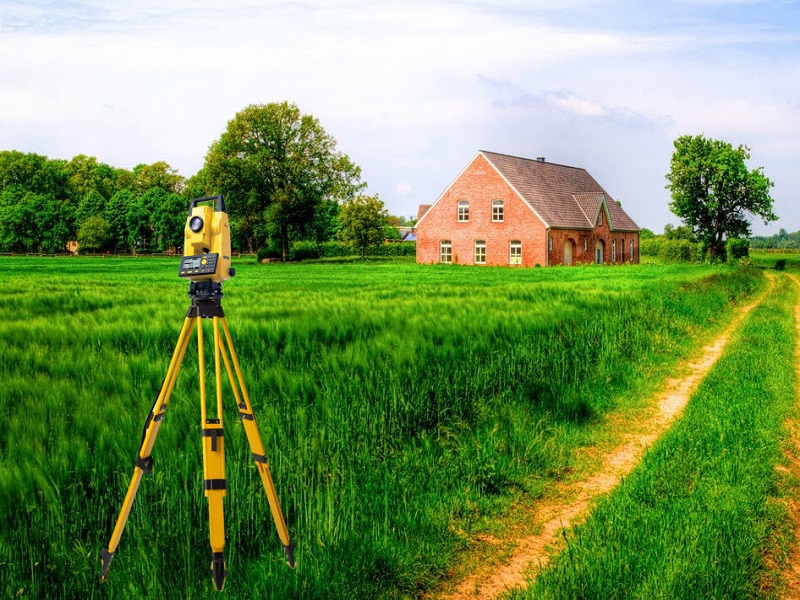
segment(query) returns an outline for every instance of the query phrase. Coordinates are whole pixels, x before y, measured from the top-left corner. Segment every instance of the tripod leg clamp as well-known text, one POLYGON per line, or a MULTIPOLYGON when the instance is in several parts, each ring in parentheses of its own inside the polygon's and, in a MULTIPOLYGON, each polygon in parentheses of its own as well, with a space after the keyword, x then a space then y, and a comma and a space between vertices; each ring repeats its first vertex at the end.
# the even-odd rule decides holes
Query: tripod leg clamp
POLYGON ((138 454, 134 465, 139 468, 146 474, 150 474, 154 465, 154 461, 152 457, 141 458, 138 454))

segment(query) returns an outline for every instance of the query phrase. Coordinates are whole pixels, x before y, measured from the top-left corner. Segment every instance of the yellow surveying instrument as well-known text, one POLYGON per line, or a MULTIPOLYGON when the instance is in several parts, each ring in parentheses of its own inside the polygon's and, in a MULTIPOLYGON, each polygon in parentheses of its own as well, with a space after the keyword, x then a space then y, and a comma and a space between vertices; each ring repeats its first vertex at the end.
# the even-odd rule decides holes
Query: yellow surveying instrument
POLYGON ((191 200, 186 224, 184 254, 180 260, 179 276, 190 280, 188 295, 191 302, 158 397, 146 420, 133 474, 107 550, 101 550, 103 563, 101 581, 105 581, 143 475, 151 473, 154 463, 151 453, 193 331, 197 325, 199 379, 205 496, 208 497, 212 579, 217 590, 222 591, 227 571, 223 553, 225 544, 223 502, 227 487, 224 456, 221 358, 226 370, 253 457, 263 484, 280 540, 283 544, 286 560, 290 567, 294 568, 294 544, 290 540, 253 412, 252 407, 221 304, 223 282, 235 274, 230 265, 230 230, 223 197, 219 195, 191 200), (205 372, 203 348, 203 319, 211 319, 214 343, 214 361, 216 392, 216 418, 207 415, 205 372), (208 201, 216 201, 216 207, 199 204, 208 201))

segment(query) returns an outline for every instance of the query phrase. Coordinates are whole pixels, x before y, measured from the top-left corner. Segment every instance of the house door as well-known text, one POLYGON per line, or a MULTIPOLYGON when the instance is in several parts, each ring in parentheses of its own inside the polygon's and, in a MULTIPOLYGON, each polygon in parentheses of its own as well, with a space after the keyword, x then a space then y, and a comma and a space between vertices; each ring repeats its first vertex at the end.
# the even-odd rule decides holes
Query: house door
POLYGON ((602 264, 604 261, 604 242, 602 239, 597 241, 595 251, 595 260, 597 264, 602 264))
POLYGON ((563 264, 568 266, 573 264, 573 244, 572 240, 568 239, 564 241, 563 258, 563 264))

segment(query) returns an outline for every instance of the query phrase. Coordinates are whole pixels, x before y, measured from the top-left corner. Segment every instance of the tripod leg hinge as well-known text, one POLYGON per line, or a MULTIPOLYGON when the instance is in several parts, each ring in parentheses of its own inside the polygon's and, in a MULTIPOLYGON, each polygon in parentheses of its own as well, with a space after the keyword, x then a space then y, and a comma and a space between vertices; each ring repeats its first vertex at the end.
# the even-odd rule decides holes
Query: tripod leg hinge
POLYGON ((154 465, 154 461, 152 457, 141 458, 138 454, 134 465, 139 468, 146 474, 150 474, 154 465))
POLYGON ((240 411, 240 417, 244 420, 248 420, 252 421, 254 420, 254 416, 253 414, 240 411))

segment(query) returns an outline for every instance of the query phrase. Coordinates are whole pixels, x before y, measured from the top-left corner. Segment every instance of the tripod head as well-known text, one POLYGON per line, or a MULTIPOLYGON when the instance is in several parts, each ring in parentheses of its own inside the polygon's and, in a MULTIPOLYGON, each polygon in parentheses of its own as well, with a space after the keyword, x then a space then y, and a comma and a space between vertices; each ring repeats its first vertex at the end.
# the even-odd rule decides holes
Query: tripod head
POLYGON ((230 230, 227 212, 222 195, 191 199, 185 230, 184 254, 181 258, 178 275, 191 280, 190 289, 190 297, 192 293, 192 288, 206 290, 217 289, 221 296, 221 283, 234 275, 236 271, 230 267, 231 257, 230 230), (215 201, 215 208, 203 203, 215 201), (218 285, 209 285, 213 282, 218 285))

